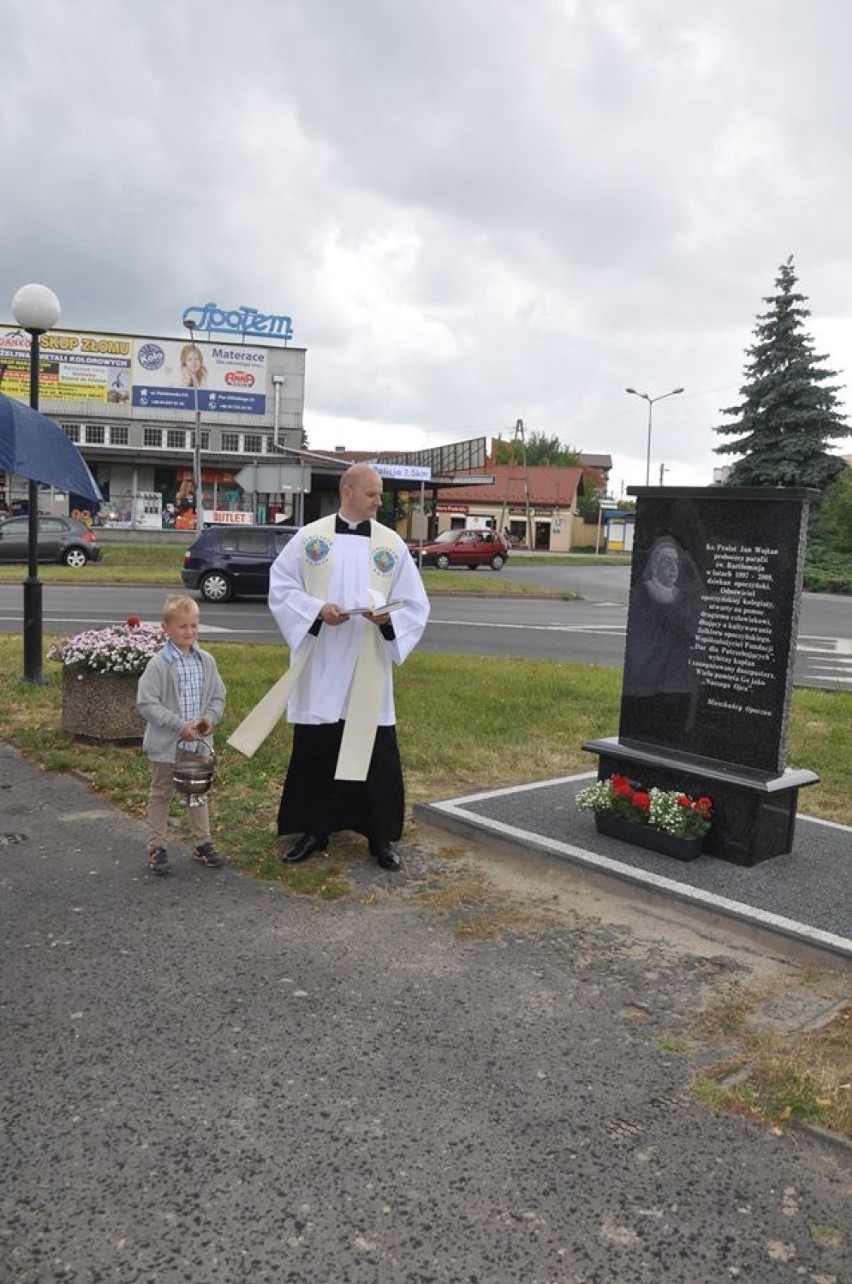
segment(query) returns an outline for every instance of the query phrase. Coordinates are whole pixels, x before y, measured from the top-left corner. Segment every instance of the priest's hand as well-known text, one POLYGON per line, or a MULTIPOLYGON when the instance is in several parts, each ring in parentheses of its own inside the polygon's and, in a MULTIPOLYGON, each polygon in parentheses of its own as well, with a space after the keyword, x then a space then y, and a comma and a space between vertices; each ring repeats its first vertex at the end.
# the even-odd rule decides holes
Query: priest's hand
POLYGON ((390 613, 386 612, 377 612, 369 614, 365 617, 379 627, 386 625, 390 620, 390 613))
POLYGON ((339 625, 347 621, 349 616, 344 612, 335 604, 330 602, 324 604, 320 610, 319 615, 322 621, 331 626, 339 625))

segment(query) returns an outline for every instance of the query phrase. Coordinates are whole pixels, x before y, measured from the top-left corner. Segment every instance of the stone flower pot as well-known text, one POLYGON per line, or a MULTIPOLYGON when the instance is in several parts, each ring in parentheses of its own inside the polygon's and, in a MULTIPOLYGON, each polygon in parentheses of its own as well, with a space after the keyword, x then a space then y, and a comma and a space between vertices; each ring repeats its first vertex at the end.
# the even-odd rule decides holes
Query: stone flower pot
POLYGON ((95 741, 141 741, 145 723, 135 707, 138 677, 122 674, 94 672, 77 666, 65 665, 63 672, 62 728, 74 736, 95 741))
POLYGON ((631 822, 621 817, 595 813, 595 824, 597 832, 683 861, 691 861, 701 855, 704 837, 689 838, 680 837, 644 824, 631 822))

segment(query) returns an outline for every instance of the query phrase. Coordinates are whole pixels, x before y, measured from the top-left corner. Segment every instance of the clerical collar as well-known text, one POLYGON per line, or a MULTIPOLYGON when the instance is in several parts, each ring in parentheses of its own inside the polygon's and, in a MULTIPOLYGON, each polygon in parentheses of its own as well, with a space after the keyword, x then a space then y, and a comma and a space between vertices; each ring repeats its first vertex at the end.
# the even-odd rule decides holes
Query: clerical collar
POLYGON ((358 523, 351 523, 338 512, 335 519, 335 534, 346 534, 359 535, 370 537, 371 533, 371 524, 369 519, 358 523))

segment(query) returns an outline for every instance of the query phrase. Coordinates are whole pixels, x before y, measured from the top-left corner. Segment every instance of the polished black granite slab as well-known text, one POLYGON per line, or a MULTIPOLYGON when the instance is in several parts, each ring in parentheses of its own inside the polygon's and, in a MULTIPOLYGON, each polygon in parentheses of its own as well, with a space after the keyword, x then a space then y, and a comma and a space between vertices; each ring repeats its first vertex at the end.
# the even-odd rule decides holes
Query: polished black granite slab
POLYGON ((789 488, 743 488, 717 486, 705 488, 636 488, 637 506, 619 736, 774 773, 784 769, 809 499, 815 492, 789 488))

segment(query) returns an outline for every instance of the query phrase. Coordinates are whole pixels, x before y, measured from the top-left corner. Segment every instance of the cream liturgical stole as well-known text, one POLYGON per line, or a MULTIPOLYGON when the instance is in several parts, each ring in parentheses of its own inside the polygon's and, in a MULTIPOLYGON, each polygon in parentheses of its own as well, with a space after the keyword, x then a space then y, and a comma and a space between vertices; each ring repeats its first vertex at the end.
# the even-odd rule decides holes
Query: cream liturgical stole
MULTIPOLYGON (((349 697, 343 735, 335 773, 335 779, 361 781, 366 779, 376 734, 384 680, 384 668, 381 650, 383 639, 375 626, 364 629, 349 697)), ((285 712, 289 698, 300 677, 311 663, 316 640, 311 638, 288 671, 267 693, 229 737, 228 744, 250 758, 268 736, 285 712)), ((302 542, 301 570, 305 591, 322 602, 327 600, 335 537, 335 515, 311 524, 309 537, 295 536, 302 542)), ((382 549, 387 545, 387 529, 373 520, 370 525, 369 587, 378 602, 386 603, 387 573, 382 574, 382 549)), ((343 536, 360 539, 364 536, 343 536)))

